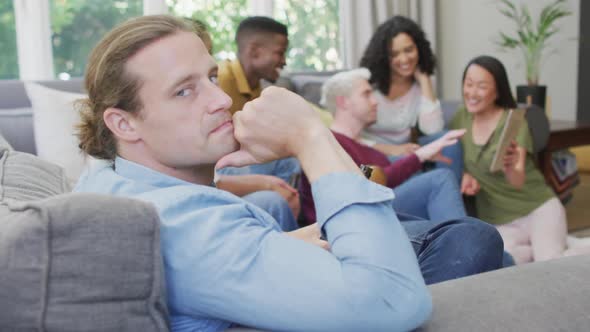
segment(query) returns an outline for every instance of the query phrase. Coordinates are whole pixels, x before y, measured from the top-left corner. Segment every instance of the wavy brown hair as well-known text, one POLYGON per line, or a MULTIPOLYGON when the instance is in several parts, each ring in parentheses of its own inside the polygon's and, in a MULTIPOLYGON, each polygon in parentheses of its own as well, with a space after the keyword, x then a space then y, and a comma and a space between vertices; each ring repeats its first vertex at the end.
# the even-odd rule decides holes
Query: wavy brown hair
POLYGON ((417 46, 419 56, 418 65, 423 72, 432 75, 435 69, 436 61, 429 42, 426 38, 424 32, 417 23, 407 17, 401 16, 394 16, 380 25, 372 37, 360 61, 360 67, 368 68, 371 73, 370 83, 376 86, 379 91, 385 95, 389 93, 391 81, 390 54, 391 56, 392 39, 401 33, 405 33, 409 35, 417 46))
POLYGON ((91 156, 101 159, 113 160, 117 153, 117 146, 116 139, 103 120, 103 114, 106 109, 114 107, 132 113, 138 113, 142 107, 138 92, 142 84, 140 78, 129 72, 126 65, 129 59, 146 46, 160 39, 180 31, 195 32, 194 28, 181 19, 166 15, 141 16, 130 20, 118 26, 108 33, 95 47, 90 54, 85 75, 85 88, 88 93, 88 98, 80 100, 75 104, 81 116, 81 121, 77 126, 77 133, 80 149, 91 156))

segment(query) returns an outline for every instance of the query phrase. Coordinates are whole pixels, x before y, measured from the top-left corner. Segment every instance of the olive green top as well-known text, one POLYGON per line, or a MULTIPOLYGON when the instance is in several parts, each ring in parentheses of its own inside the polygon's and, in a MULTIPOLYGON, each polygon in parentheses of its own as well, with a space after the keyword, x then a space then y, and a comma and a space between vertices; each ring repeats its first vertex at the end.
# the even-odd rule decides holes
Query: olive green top
POLYGON ((547 185, 544 178, 535 165, 532 155, 533 146, 528 126, 525 121, 520 128, 516 138, 517 143, 527 150, 525 166, 526 181, 520 191, 508 183, 502 170, 491 174, 489 170, 495 152, 498 146, 501 132, 506 120, 508 112, 503 113, 494 131, 486 144, 480 145, 474 144, 472 132, 473 115, 468 112, 465 107, 461 107, 456 113, 450 124, 450 128, 455 129, 465 128, 467 130, 461 141, 464 152, 464 169, 478 180, 481 188, 476 197, 476 205, 478 218, 493 224, 505 224, 528 214, 554 196, 553 192, 547 185))

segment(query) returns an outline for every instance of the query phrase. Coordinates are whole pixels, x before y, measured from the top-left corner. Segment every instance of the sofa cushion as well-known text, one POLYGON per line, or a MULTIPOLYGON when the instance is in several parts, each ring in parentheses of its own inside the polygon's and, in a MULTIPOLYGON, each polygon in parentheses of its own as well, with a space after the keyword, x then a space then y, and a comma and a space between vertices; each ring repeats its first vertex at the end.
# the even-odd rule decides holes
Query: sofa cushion
POLYGON ((28 201, 46 198, 60 194, 69 192, 71 188, 63 169, 58 166, 27 153, 7 150, 0 151, 0 203, 11 201, 28 201))
POLYGON ((590 285, 587 280, 590 273, 590 256, 576 256, 518 266, 436 284, 430 286, 434 305, 433 318, 419 331, 525 331, 588 331, 590 312, 587 305, 590 300, 590 285))
POLYGON ((23 202, 13 201, 0 205, 0 309, 0 331, 26 330, 61 331, 168 331, 167 325, 162 260, 159 247, 158 214, 150 204, 134 200, 93 194, 71 193, 37 201, 23 202))
POLYGON ((74 108, 74 102, 79 99, 85 98, 86 95, 55 90, 46 87, 32 82, 27 82, 25 85, 27 93, 31 101, 34 115, 33 117, 34 133, 37 155, 42 158, 61 166, 65 169, 66 174, 70 179, 75 180, 79 177, 85 165, 85 157, 78 148, 78 140, 76 136, 74 127, 80 120, 79 114, 74 108))

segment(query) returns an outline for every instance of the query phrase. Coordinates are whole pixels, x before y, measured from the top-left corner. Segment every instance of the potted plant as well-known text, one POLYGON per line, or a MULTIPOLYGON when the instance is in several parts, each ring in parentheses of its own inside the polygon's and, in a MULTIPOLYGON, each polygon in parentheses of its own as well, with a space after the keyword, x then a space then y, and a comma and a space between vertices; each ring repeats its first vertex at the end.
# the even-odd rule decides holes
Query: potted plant
POLYGON ((531 17, 528 7, 523 3, 519 8, 510 0, 500 0, 499 10, 501 14, 510 19, 516 24, 516 35, 511 36, 503 32, 500 32, 500 40, 496 43, 504 50, 520 49, 524 57, 524 62, 526 66, 526 72, 527 86, 517 86, 517 100, 521 103, 533 103, 545 108, 546 86, 539 86, 539 78, 542 56, 548 44, 548 40, 560 30, 555 23, 560 19, 572 14, 565 6, 566 0, 556 0, 542 8, 537 24, 535 25, 531 17))

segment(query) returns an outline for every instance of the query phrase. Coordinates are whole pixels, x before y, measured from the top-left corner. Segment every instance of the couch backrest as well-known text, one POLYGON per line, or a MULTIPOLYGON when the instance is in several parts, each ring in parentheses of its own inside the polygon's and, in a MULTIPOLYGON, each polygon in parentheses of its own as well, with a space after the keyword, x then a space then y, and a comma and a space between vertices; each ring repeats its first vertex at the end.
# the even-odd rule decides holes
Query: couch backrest
POLYGON ((163 263, 160 248, 158 212, 151 204, 131 199, 94 194, 70 193, 63 169, 33 155, 10 150, 4 145, 0 150, 0 307, 0 331, 168 331, 163 263))

